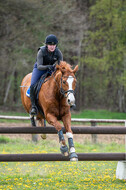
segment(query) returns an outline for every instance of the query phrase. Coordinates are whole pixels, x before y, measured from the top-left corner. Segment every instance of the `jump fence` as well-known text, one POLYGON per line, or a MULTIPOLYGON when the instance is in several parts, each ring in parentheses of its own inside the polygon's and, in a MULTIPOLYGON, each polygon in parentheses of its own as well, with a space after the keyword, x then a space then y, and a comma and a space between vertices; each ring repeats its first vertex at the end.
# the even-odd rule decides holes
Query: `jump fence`
MULTIPOLYGON (((126 120, 115 120, 87 119, 72 119, 72 122, 89 122, 94 125, 92 125, 87 127, 72 127, 72 130, 74 134, 90 134, 94 135, 99 134, 126 134, 126 120), (125 127, 98 127, 96 125, 97 122, 102 123, 125 123, 125 127)), ((0 154, 0 162, 17 162, 42 161, 69 161, 69 157, 65 157, 60 154, 55 154, 51 153, 53 154, 0 154)), ((28 134, 57 134, 57 132, 54 127, 20 127, 16 126, 18 127, 0 127, 0 134, 4 134, 2 133, 9 134, 14 134, 19 133, 28 134)), ((126 160, 126 153, 79 153, 78 156, 78 160, 81 161, 113 161, 126 160)), ((27 120, 31 119, 29 117, 9 116, 0 116, 0 119, 20 119, 27 120)), ((65 134, 65 130, 63 127, 63 131, 65 134)))
MULTIPOLYGON (((61 154, 53 154, 55 153, 49 154, 49 153, 47 154, 0 154, 0 162, 22 162, 39 161, 69 161, 69 157, 68 156, 66 157, 61 154)), ((114 161, 125 160, 125 153, 78 153, 78 160, 81 161, 114 161)))
MULTIPOLYGON (((23 134, 57 134, 57 132, 55 128, 53 127, 48 126, 46 127, 20 127, 16 126, 18 127, 0 127, 0 133, 2 134, 6 133, 4 134, 20 134, 18 133, 23 134)), ((71 128, 73 132, 73 134, 97 134, 95 133, 100 134, 126 134, 126 127, 94 127, 96 128, 92 127, 71 127, 71 128)), ((63 129, 63 133, 65 133, 65 128, 61 128, 63 129)))
MULTIPOLYGON (((95 127, 96 129, 97 123, 119 123, 121 124, 126 122, 126 120, 109 119, 88 119, 76 118, 72 118, 71 120, 72 124, 74 122, 89 123, 90 123, 91 127, 95 127)), ((0 119, 4 119, 17 120, 30 120, 30 117, 20 116, 10 116, 0 115, 0 119)), ((90 133, 92 138, 92 143, 96 144, 97 142, 97 133, 91 134, 93 133, 90 133)), ((35 135, 33 134, 32 138, 33 142, 35 139, 35 141, 37 140, 37 136, 33 136, 35 135)))

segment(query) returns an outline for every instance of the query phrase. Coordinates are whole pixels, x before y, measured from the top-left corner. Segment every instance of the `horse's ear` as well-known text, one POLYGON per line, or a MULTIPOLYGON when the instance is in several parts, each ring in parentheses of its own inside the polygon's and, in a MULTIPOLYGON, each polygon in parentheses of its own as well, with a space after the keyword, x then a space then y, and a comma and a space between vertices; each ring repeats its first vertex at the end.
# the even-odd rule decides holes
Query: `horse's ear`
POLYGON ((60 65, 56 65, 57 70, 58 68, 63 74, 66 70, 65 67, 61 67, 60 65))
POLYGON ((78 70, 78 66, 77 64, 73 70, 74 75, 78 70))
POLYGON ((56 69, 60 69, 60 67, 57 63, 56 68, 56 69))
POLYGON ((61 71, 57 73, 56 76, 56 77, 59 81, 62 75, 62 72, 61 71))

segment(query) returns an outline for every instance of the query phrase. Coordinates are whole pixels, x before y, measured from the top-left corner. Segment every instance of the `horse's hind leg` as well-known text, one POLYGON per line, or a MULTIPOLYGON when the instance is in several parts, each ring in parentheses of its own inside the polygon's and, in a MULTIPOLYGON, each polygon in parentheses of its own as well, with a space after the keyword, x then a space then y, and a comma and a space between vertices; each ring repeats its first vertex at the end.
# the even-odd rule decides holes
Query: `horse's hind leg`
MULTIPOLYGON (((35 116, 30 115, 31 125, 34 127, 36 127, 36 123, 34 117, 35 116)), ((37 142, 38 140, 38 134, 32 134, 32 141, 37 142)))
MULTIPOLYGON (((38 119, 37 122, 37 126, 46 127, 46 120, 44 119, 38 119)), ((47 138, 47 135, 45 134, 41 134, 41 137, 43 140, 47 138)))
POLYGON ((35 127, 36 127, 36 125, 35 121, 34 116, 30 115, 31 125, 35 127))

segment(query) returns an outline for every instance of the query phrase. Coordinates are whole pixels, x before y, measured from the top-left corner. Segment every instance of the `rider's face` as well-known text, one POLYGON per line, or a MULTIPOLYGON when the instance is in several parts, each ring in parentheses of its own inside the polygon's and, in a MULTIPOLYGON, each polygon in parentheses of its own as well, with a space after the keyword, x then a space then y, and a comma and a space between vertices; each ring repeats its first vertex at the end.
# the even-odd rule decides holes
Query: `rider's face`
POLYGON ((56 45, 47 45, 48 51, 52 52, 55 51, 56 45))

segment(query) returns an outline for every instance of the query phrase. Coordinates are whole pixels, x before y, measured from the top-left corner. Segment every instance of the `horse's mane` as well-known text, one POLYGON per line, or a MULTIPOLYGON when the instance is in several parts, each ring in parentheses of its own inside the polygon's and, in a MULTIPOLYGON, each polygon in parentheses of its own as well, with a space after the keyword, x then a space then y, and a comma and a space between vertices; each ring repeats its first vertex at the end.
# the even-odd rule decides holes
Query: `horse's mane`
POLYGON ((64 61, 61 61, 59 65, 62 70, 66 70, 67 71, 72 72, 71 66, 72 67, 71 65, 64 61))

